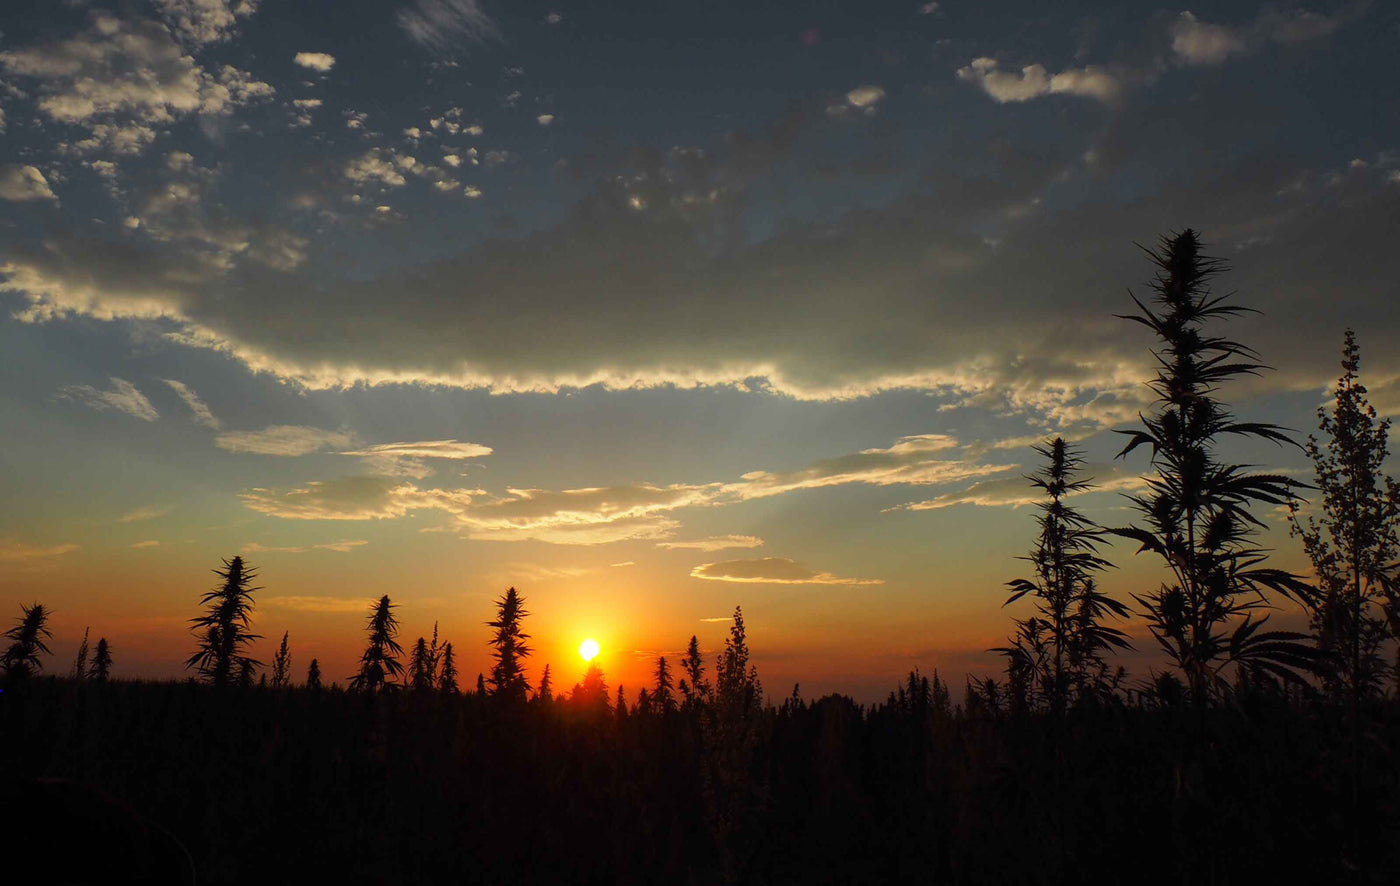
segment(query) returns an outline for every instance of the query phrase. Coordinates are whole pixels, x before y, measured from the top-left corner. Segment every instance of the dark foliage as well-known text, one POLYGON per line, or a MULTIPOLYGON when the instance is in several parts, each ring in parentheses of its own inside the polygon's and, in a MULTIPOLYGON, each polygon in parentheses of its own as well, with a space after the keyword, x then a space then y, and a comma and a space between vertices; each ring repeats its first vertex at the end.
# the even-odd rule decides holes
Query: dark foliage
POLYGON ((257 571, 247 568, 240 555, 223 561, 223 568, 213 570, 224 582, 201 597, 201 605, 208 606, 205 614, 191 620, 191 628, 200 641, 197 650, 186 662, 186 668, 195 668, 203 680, 217 687, 225 687, 234 681, 251 682, 252 670, 262 663, 245 654, 246 647, 262 635, 251 633, 252 593, 262 589, 251 586, 257 571))
POLYGON ((3 635, 10 643, 0 660, 0 666, 8 679, 20 679, 37 675, 42 669, 40 654, 51 654, 45 641, 53 638, 46 625, 51 612, 42 604, 36 603, 31 606, 21 606, 22 614, 15 625, 3 635))

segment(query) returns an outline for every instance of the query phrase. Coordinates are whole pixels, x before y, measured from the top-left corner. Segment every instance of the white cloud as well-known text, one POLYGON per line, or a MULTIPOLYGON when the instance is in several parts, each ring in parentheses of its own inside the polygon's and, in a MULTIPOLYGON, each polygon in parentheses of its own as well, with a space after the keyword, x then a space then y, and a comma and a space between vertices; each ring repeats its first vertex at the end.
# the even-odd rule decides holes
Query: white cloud
POLYGON ((630 539, 653 539, 669 537, 679 523, 663 515, 675 509, 708 503, 716 486, 671 485, 659 486, 643 483, 621 486, 584 488, 553 491, 534 489, 510 489, 507 496, 475 505, 470 510, 457 515, 458 522, 470 539, 503 541, 536 540, 561 544, 598 544, 630 539))
POLYGON ((246 506, 261 513, 286 519, 321 520, 361 520, 398 518, 417 510, 436 509, 460 514, 470 506, 473 495, 481 494, 479 490, 420 489, 412 484, 378 476, 358 476, 326 481, 314 481, 292 489, 255 488, 239 495, 246 506))
POLYGON ((1173 51, 1180 61, 1189 65, 1210 65, 1222 63, 1231 55, 1244 52, 1248 48, 1243 34, 1226 26, 1201 22, 1192 12, 1184 11, 1177 17, 1171 29, 1173 51))
POLYGON ((957 78, 977 85, 998 103, 1022 102, 1053 94, 1065 94, 1094 98, 1104 102, 1111 101, 1120 93, 1122 85, 1118 77, 1097 65, 1070 69, 1051 75, 1042 64, 1034 64, 1023 67, 1019 74, 1000 70, 996 58, 979 57, 957 71, 957 78))
POLYGON ((405 173, 411 171, 417 164, 416 158, 391 149, 387 150, 374 148, 364 154, 349 160, 343 168, 343 174, 348 180, 357 184, 377 184, 389 187, 402 187, 406 182, 405 173))
MULTIPOLYGON (((895 506, 887 511, 909 510, 913 511, 934 510, 965 504, 990 507, 1034 505, 1045 500, 1044 493, 1036 489, 1022 476, 981 481, 961 490, 951 491, 931 499, 895 506)), ((1082 475, 1093 487, 1077 494, 1128 492, 1146 488, 1146 479, 1121 465, 1086 465, 1082 475)))
POLYGON ((189 115, 225 116, 239 107, 273 95, 273 87, 230 65, 207 69, 199 65, 173 37, 163 23, 149 20, 128 21, 103 10, 90 13, 88 28, 77 36, 0 52, 0 65, 12 75, 37 81, 39 112, 55 122, 86 126, 91 136, 74 144, 75 150, 88 151, 104 148, 122 154, 136 154, 153 140, 158 131, 189 115))
POLYGON ((304 110, 316 109, 322 107, 323 103, 321 99, 313 98, 307 99, 294 99, 293 103, 295 107, 304 110))
POLYGON ((538 124, 542 126, 549 126, 555 121, 555 115, 551 114, 539 114, 536 119, 538 124))
POLYGON ((478 0, 414 0, 413 7, 398 11, 398 23, 413 40, 434 51, 445 52, 455 48, 463 41, 479 43, 500 38, 500 31, 496 23, 485 11, 478 0))
POLYGON ((883 580, 839 577, 827 572, 818 572, 792 559, 780 557, 766 557, 753 559, 738 559, 698 565, 692 569, 690 576, 698 579, 742 583, 867 586, 884 584, 883 580))
POLYGON ((212 413, 208 407, 194 391, 182 382, 171 379, 164 379, 165 383, 171 387, 193 414, 196 422, 208 428, 217 430, 221 427, 221 423, 212 413))
POLYGON ((155 5, 177 35, 195 45, 220 42, 232 37, 236 29, 238 19, 250 16, 256 12, 260 0, 154 0, 155 5))
POLYGON ((160 546, 159 540, 152 539, 138 542, 131 545, 132 549, 145 549, 154 548, 160 546))
POLYGON ((57 198, 40 170, 30 165, 6 164, 0 166, 0 200, 20 201, 41 200, 56 200, 57 198))
POLYGON ((886 94, 882 86, 864 85, 855 88, 849 91, 846 96, 847 103, 856 108, 861 109, 871 108, 883 99, 886 94))
POLYGON ((381 444, 361 449, 342 452, 343 455, 374 457, 399 457, 449 459, 455 460, 484 457, 493 454, 493 448, 479 444, 454 440, 439 440, 435 441, 401 442, 381 444))
POLYGON ((111 376, 112 389, 104 391, 88 385, 72 385, 63 387, 60 391, 60 396, 83 404, 100 411, 117 411, 147 421, 155 421, 160 416, 148 399, 131 382, 111 376))
POLYGON ((216 435, 215 442, 218 447, 231 452, 296 457, 327 449, 340 449, 354 445, 357 441, 353 433, 344 429, 334 431, 310 427, 282 425, 269 427, 256 431, 227 431, 216 435))
POLYGON ((903 437, 889 448, 873 448, 834 458, 821 460, 798 470, 777 472, 755 471, 743 475, 741 482, 723 486, 723 495, 734 500, 750 500, 794 491, 851 484, 888 485, 923 485, 953 482, 1012 469, 1015 465, 982 465, 958 458, 938 457, 961 447, 954 438, 944 435, 928 434, 903 437))
POLYGON ((482 457, 492 454, 493 450, 483 445, 452 440, 405 442, 384 444, 344 452, 340 454, 360 457, 367 468, 375 473, 421 479, 432 474, 432 469, 426 465, 426 461, 435 459, 452 461, 482 457))
POLYGON ((697 550, 707 552, 737 548, 754 548, 764 545, 763 540, 755 536, 737 535, 725 535, 693 540, 663 542, 657 543, 656 547, 671 550, 697 550))
POLYGON ((0 562, 19 562, 57 557, 78 549, 78 544, 69 543, 45 547, 29 545, 23 542, 8 540, 0 540, 0 562))
POLYGON ((322 52, 310 52, 302 51, 295 54, 294 63, 299 66, 322 73, 329 72, 335 64, 336 60, 333 55, 322 52))
POLYGON ((449 166, 455 168, 460 166, 462 161, 459 155, 455 154, 446 154, 443 158, 444 162, 449 166))

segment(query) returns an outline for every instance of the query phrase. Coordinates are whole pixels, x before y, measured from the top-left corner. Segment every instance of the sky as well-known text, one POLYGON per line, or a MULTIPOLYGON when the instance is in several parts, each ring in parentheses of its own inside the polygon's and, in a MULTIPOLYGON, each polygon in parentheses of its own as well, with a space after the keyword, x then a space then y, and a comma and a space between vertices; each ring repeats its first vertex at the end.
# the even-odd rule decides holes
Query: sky
MULTIPOLYGON (((222 558, 239 554, 260 571, 256 624, 265 661, 286 630, 299 674, 314 655, 329 680, 352 674, 370 601, 391 595, 407 642, 439 625, 469 681, 485 669, 492 602, 510 585, 526 596, 534 681, 546 661, 564 689, 582 672, 577 643, 596 637, 610 684, 640 688, 660 653, 678 657, 692 633, 713 653, 741 604, 755 661, 770 695, 843 693, 874 702, 913 666, 953 681, 991 672, 1016 609, 1000 605, 1035 537, 1031 445, 1060 434, 1080 445, 1099 486, 1076 503, 1104 525, 1123 525, 1147 456, 1115 460, 1122 429, 1151 407, 1149 333, 1122 318, 1152 273, 1141 246, 1189 225, 1232 267, 1218 286, 1256 310, 1228 328, 1275 369, 1221 392, 1240 415, 1309 432, 1336 376, 1344 328, 1356 328, 1371 399, 1384 416, 1400 412, 1400 77, 1400 8, 1380 2, 1212 3, 1208 11, 1141 3, 503 2, 496 0, 8 0, 0 27, 0 609, 41 601, 54 610, 54 671, 66 669, 85 627, 110 640, 119 676, 179 677, 194 644, 187 625, 222 558)), ((1103 588, 1123 599, 1156 586, 1162 571, 1121 542, 1103 588)), ((1266 446, 1229 454, 1308 478, 1301 452, 1266 446)), ((1306 566, 1282 514, 1271 511, 1266 542, 1289 569, 1306 566)), ((1153 665, 1150 638, 1134 619, 1136 674, 1153 665)))

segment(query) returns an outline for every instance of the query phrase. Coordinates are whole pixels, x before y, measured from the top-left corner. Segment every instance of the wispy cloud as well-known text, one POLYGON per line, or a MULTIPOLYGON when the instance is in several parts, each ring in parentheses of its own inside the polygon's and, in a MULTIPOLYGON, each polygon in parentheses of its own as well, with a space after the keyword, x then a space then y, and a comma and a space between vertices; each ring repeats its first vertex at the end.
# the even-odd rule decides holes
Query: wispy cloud
POLYGON ((216 446, 231 452, 296 457, 327 449, 339 449, 354 445, 357 441, 353 433, 345 429, 335 431, 303 426, 282 425, 269 427, 256 431, 229 431, 221 433, 215 438, 216 446))
POLYGON ((290 489, 255 488, 240 494, 246 506, 258 512, 287 519, 320 520, 362 520, 398 518, 416 510, 437 509, 460 515, 469 507, 473 496, 482 494, 481 490, 459 490, 425 489, 387 477, 359 476, 312 482, 290 489))
POLYGON ((333 542, 323 543, 306 546, 267 546, 254 542, 248 543, 243 546, 243 551, 249 553, 303 553, 316 550, 325 550, 343 553, 347 553, 357 548, 368 544, 368 540, 341 540, 333 542))
POLYGON ((137 508, 122 515, 118 519, 118 523, 129 523, 153 519, 163 516, 171 511, 174 507, 150 505, 137 508))
POLYGON ((0 562, 20 562, 45 559, 61 556, 79 548, 78 544, 68 543, 50 546, 33 546, 20 541, 0 540, 0 562))
POLYGON ((866 586, 884 584, 883 580, 838 577, 828 572, 819 572, 789 558, 777 557, 766 557, 753 559, 737 559, 697 565, 690 573, 691 577, 706 580, 745 583, 866 586))
POLYGON ((221 423, 213 414, 209 408, 195 392, 182 382, 171 379, 164 379, 165 383, 170 386, 191 411, 196 422, 208 428, 217 430, 221 427, 221 423))
POLYGON ((754 548, 764 545, 764 540, 756 536, 740 535, 725 535, 691 540, 660 542, 655 545, 659 548, 670 550, 695 550, 707 552, 736 548, 754 548))
MULTIPOLYGON (((1028 480, 1020 476, 978 482, 964 489, 948 492, 931 499, 899 505, 886 511, 910 510, 915 511, 940 509, 962 504, 968 504, 986 507, 1008 506, 1013 507, 1035 504, 1044 500, 1044 494, 1032 486, 1028 480)), ((1090 465, 1085 467, 1084 475, 1089 478, 1094 487, 1078 494, 1133 491, 1146 487, 1146 479, 1120 465, 1090 465)))
POLYGON ((457 47, 462 42, 480 43, 500 38, 500 28, 477 0, 414 0, 412 7, 398 12, 398 23, 413 40, 434 51, 445 52, 457 47))
POLYGON ((110 380, 113 386, 110 390, 100 390, 88 385, 70 385, 60 389, 59 396, 78 402, 100 411, 117 411, 145 421, 154 421, 159 418, 159 414, 148 399, 131 382, 111 376, 110 380))
POLYGON ((132 544, 131 547, 135 549, 143 549, 154 548, 160 546, 159 540, 145 540, 132 544))

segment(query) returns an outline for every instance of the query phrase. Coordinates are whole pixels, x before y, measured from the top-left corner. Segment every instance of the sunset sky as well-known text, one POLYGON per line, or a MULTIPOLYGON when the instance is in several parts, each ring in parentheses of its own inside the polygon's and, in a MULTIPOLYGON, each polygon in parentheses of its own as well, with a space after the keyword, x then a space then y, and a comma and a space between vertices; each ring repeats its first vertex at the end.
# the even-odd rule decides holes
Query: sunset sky
MULTIPOLYGON (((1148 403, 1148 332, 1120 318, 1151 273, 1138 244, 1190 225, 1234 268, 1220 284, 1260 311, 1229 329, 1278 370, 1223 393, 1241 415, 1312 431, 1348 325, 1357 328, 1371 399, 1385 416, 1400 412, 1400 6, 1380 2, 1216 3, 1195 11, 1149 3, 509 2, 497 0, 6 0, 0 29, 0 618, 37 599, 54 608, 55 672, 67 670, 84 625, 111 640, 118 676, 179 676, 194 643, 186 627, 222 558, 240 553, 259 571, 260 658, 289 630, 298 678, 313 655, 342 684, 362 649, 368 602, 387 592, 398 604, 404 645, 438 623, 460 653, 464 683, 484 669, 492 600, 513 584, 528 600, 532 683, 547 661, 564 689, 582 673, 578 642, 596 636, 609 683, 637 692, 658 653, 679 655, 691 633, 715 651, 738 603, 769 694, 845 692, 873 702, 914 665, 952 680, 992 671, 1012 613, 1000 605, 1036 533, 1024 474, 1037 466, 1029 445, 1058 433, 1080 442, 1103 489, 1078 500, 1101 523, 1120 523, 1146 454, 1115 462, 1118 435, 1148 403)), ((1120 597, 1155 586, 1161 570, 1120 542, 1104 587, 1120 597)), ((1232 454, 1308 477, 1302 453, 1265 447, 1232 454)), ((1277 512, 1267 542, 1295 570, 1304 559, 1277 512)))

